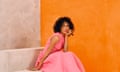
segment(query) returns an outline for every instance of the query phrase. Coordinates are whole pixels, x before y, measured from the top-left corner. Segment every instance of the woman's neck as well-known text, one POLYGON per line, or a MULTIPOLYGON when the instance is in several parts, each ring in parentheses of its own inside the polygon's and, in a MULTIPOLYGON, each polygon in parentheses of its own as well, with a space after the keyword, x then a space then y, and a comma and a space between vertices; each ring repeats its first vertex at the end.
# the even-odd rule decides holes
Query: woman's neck
POLYGON ((64 38, 65 36, 65 34, 60 32, 60 33, 64 38))

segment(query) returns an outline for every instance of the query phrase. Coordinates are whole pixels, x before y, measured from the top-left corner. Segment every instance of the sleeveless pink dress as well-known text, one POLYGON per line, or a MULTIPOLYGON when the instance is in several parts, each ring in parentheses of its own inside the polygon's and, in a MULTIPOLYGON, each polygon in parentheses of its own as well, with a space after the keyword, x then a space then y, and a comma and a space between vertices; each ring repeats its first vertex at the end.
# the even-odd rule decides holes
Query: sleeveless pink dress
POLYGON ((55 33, 49 38, 45 47, 43 50, 44 51, 41 51, 39 55, 35 64, 36 67, 37 65, 44 54, 49 46, 51 37, 56 36, 54 35, 58 35, 60 39, 56 44, 53 49, 49 56, 47 57, 43 63, 43 64, 40 70, 44 72, 85 72, 85 70, 81 62, 77 56, 73 53, 68 51, 69 52, 64 52, 62 51, 64 44, 64 38, 62 34, 58 32, 56 33, 55 33))

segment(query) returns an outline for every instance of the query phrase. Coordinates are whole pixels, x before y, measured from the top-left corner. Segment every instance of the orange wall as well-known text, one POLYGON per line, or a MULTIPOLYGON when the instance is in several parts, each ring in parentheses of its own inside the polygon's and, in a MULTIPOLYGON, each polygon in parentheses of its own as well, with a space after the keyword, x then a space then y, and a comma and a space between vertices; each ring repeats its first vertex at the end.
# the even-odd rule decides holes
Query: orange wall
POLYGON ((120 19, 120 1, 118 0, 41 0, 41 36, 42 38, 41 45, 44 46, 46 41, 51 34, 53 33, 52 28, 56 19, 61 16, 70 16, 75 26, 75 31, 74 36, 70 38, 69 43, 70 50, 72 51, 80 58, 84 65, 87 72, 120 72, 120 19))

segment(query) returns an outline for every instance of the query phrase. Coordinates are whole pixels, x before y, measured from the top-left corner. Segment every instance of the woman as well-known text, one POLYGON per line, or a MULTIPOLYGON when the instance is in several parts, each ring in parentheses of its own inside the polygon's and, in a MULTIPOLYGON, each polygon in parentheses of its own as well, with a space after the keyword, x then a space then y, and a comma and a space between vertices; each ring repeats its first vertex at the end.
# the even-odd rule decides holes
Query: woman
POLYGON ((76 55, 71 52, 68 51, 67 40, 68 42, 68 36, 69 38, 72 34, 73 36, 74 27, 72 22, 69 17, 60 17, 56 22, 54 26, 54 34, 49 38, 45 47, 43 51, 41 52, 40 53, 36 62, 35 67, 38 70, 40 70, 44 72, 85 72, 85 71, 82 64, 76 55))

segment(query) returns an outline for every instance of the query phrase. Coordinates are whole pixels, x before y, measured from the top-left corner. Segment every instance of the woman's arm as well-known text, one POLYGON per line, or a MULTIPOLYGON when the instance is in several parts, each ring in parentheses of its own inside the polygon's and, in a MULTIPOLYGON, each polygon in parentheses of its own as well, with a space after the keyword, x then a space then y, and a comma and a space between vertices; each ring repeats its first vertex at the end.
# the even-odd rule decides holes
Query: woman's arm
POLYGON ((64 48, 64 52, 68 51, 68 37, 69 36, 65 35, 65 39, 64 48))
POLYGON ((72 36, 72 30, 69 30, 69 32, 65 34, 65 39, 64 48, 64 52, 68 51, 68 38, 71 34, 72 36))
POLYGON ((37 65, 37 69, 40 69, 41 66, 44 61, 48 56, 53 48, 54 48, 55 44, 59 41, 59 37, 57 36, 55 36, 51 38, 50 43, 50 44, 44 55, 41 59, 38 66, 37 65))

